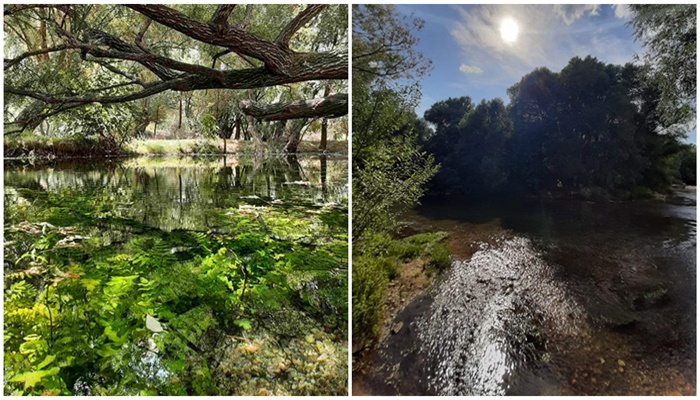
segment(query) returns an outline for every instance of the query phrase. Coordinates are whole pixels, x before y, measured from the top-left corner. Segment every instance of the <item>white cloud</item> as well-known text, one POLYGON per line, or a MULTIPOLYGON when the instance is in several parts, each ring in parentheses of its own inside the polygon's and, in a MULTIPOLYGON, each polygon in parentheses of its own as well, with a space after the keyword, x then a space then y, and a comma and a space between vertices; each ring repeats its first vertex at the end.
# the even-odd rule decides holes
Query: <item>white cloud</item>
POLYGON ((566 23, 573 18, 579 18, 586 13, 592 15, 599 11, 598 7, 584 6, 578 9, 560 9, 547 5, 478 5, 474 6, 453 6, 454 12, 460 18, 450 29, 450 33, 462 50, 464 58, 460 61, 470 63, 476 59, 483 71, 480 77, 481 82, 498 78, 505 81, 514 82, 537 67, 546 67, 554 71, 560 71, 573 56, 585 57, 589 54, 605 62, 621 63, 632 60, 632 56, 637 47, 634 43, 611 34, 611 29, 620 26, 620 20, 615 18, 590 24, 578 23, 572 26, 566 23), (520 30, 517 40, 510 44, 504 42, 499 32, 500 21, 506 18, 513 18, 519 26, 520 30))
POLYGON ((460 71, 466 74, 479 74, 483 72, 482 69, 477 66, 472 66, 465 64, 461 64, 459 68, 460 71))
POLYGON ((566 25, 570 25, 585 14, 587 13, 590 15, 598 15, 600 6, 598 5, 570 4, 566 5, 553 5, 555 13, 563 19, 566 25))
POLYGON ((624 4, 616 4, 611 6, 615 9, 615 16, 618 18, 624 19, 629 17, 631 15, 631 11, 628 5, 624 4))

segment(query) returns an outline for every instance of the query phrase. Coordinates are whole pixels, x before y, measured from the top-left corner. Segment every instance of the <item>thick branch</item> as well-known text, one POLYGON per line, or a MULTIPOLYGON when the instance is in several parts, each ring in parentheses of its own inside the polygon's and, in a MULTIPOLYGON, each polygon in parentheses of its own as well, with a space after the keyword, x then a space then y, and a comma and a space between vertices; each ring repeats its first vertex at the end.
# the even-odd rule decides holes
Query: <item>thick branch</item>
POLYGON ((12 15, 19 12, 28 9, 57 7, 61 5, 41 4, 14 4, 12 5, 6 5, 4 8, 4 16, 12 15))
POLYGON ((151 65, 158 64, 176 70, 210 77, 214 79, 222 80, 224 76, 223 72, 199 65, 181 62, 165 57, 143 52, 139 53, 131 53, 109 50, 105 50, 98 47, 86 44, 79 44, 78 47, 84 50, 91 55, 102 58, 111 58, 135 61, 145 65, 151 65))
POLYGON ((210 67, 216 69, 216 63, 219 58, 231 53, 233 51, 229 50, 225 50, 215 54, 212 58, 212 67, 210 67))
POLYGON ((274 42, 262 39, 234 26, 229 26, 223 34, 210 24, 200 22, 190 18, 176 10, 163 5, 150 5, 128 4, 126 6, 148 17, 161 24, 202 42, 227 48, 237 53, 261 60, 272 71, 278 74, 287 75, 290 64, 294 61, 294 52, 274 42))
POLYGON ((65 39, 68 44, 75 48, 81 48, 86 54, 90 54, 99 58, 113 58, 129 60, 138 62, 152 72, 162 80, 169 80, 176 77, 176 73, 150 60, 146 60, 143 58, 135 59, 133 55, 140 55, 144 54, 143 50, 127 43, 120 39, 105 32, 97 30, 92 30, 87 33, 98 37, 100 42, 112 49, 116 49, 116 51, 102 49, 97 46, 92 45, 79 40, 68 32, 61 30, 60 33, 65 39))
POLYGON ((310 5, 297 15, 279 34, 275 41, 282 44, 287 45, 295 33, 311 21, 316 16, 328 6, 326 5, 310 5))
POLYGON ((268 121, 296 119, 301 118, 316 118, 320 117, 333 118, 343 116, 348 114, 348 95, 343 93, 338 94, 333 94, 323 98, 296 101, 289 103, 261 104, 253 102, 252 100, 244 100, 239 103, 239 107, 244 114, 260 119, 268 121))
POLYGON ((177 86, 177 80, 172 80, 149 86, 138 92, 122 95, 97 97, 97 96, 56 97, 52 95, 27 90, 10 86, 4 86, 5 93, 8 93, 33 98, 49 104, 78 104, 99 103, 104 104, 123 103, 151 96, 173 88, 177 86))
POLYGON ((104 61, 100 59, 87 59, 90 61, 94 62, 103 67, 111 72, 124 77, 136 83, 141 86, 145 86, 147 84, 143 80, 139 79, 131 74, 127 73, 104 61))
POLYGON ((314 63, 309 62, 292 68, 290 76, 283 76, 275 74, 265 68, 256 68, 228 71, 219 71, 222 75, 221 79, 208 76, 187 74, 170 80, 148 85, 141 91, 129 94, 116 96, 97 97, 91 96, 59 97, 55 95, 37 92, 5 85, 5 93, 35 98, 50 104, 73 103, 90 103, 97 102, 105 104, 127 102, 147 97, 168 90, 185 91, 215 89, 251 89, 312 80, 337 79, 347 79, 347 55, 343 56, 335 53, 321 53, 315 55, 314 63))
POLYGON ((217 31, 221 33, 225 33, 228 27, 228 19, 231 14, 235 8, 237 4, 220 4, 215 11, 210 20, 210 24, 216 27, 217 31))

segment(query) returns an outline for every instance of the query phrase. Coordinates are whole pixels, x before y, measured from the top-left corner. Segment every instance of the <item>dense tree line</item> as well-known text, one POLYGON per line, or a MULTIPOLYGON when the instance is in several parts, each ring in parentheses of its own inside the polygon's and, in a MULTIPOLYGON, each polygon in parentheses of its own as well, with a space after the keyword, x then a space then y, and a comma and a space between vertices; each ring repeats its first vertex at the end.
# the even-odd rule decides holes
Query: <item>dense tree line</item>
POLYGON ((433 183, 433 188, 441 191, 474 193, 517 192, 539 193, 548 192, 574 193, 585 196, 643 194, 650 190, 662 191, 681 180, 681 152, 689 147, 681 142, 686 125, 668 122, 663 113, 660 91, 646 68, 629 64, 622 66, 606 64, 590 56, 583 59, 575 56, 561 72, 555 73, 545 68, 537 68, 508 89, 510 102, 507 107, 500 98, 473 104, 469 97, 453 98, 434 104, 425 114, 425 120, 433 124, 436 132, 425 141, 425 147, 442 165, 433 183))

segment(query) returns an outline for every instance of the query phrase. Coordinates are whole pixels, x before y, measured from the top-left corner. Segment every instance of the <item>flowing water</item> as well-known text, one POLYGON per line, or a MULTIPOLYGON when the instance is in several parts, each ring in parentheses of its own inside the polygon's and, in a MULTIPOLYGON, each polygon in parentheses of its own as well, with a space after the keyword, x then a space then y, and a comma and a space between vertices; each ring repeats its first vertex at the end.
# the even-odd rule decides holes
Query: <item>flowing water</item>
POLYGON ((448 243, 453 259, 451 268, 436 281, 431 290, 408 305, 393 321, 404 328, 385 337, 373 356, 374 370, 363 377, 364 390, 374 394, 505 395, 636 395, 657 394, 694 395, 696 390, 696 192, 687 190, 663 200, 599 203, 578 201, 489 198, 428 198, 408 218, 413 226, 425 231, 449 231, 448 243))

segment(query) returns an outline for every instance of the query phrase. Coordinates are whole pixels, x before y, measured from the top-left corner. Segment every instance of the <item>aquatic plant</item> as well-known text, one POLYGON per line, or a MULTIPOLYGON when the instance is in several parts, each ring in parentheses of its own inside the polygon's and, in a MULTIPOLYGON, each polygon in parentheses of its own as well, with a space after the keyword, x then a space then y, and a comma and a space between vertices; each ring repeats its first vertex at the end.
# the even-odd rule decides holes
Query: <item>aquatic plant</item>
POLYGON ((180 230, 164 231, 122 216, 119 203, 122 199, 105 189, 86 191, 61 190, 48 192, 23 188, 11 191, 5 202, 5 269, 4 318, 5 394, 36 395, 231 394, 346 394, 347 382, 347 312, 347 216, 347 208, 339 206, 315 208, 289 206, 285 208, 261 207, 227 209, 219 215, 221 228, 207 231, 180 230), (234 366, 232 356, 242 352, 256 359, 260 366, 277 362, 275 373, 256 374, 254 362, 234 366), (309 332, 316 332, 313 341, 305 341, 309 332), (258 346, 261 351, 247 351, 245 346, 258 346))

